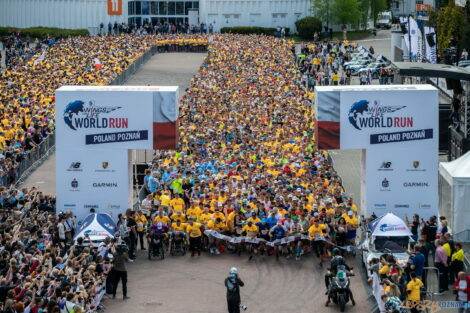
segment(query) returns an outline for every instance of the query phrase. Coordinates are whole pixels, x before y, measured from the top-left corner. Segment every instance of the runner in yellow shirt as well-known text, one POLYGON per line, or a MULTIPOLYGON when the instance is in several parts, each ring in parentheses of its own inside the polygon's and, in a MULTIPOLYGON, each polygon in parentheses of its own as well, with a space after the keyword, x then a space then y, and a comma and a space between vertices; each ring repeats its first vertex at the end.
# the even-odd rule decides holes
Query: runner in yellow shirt
POLYGON ((202 234, 202 230, 203 226, 199 223, 195 223, 192 219, 190 219, 186 228, 186 232, 188 237, 189 245, 189 249, 191 252, 191 257, 193 257, 197 251, 198 255, 199 257, 201 253, 202 234))
POLYGON ((144 246, 144 236, 146 232, 147 223, 147 219, 144 214, 143 215, 141 210, 137 211, 135 215, 136 227, 137 233, 140 241, 141 249, 142 250, 146 250, 144 246))

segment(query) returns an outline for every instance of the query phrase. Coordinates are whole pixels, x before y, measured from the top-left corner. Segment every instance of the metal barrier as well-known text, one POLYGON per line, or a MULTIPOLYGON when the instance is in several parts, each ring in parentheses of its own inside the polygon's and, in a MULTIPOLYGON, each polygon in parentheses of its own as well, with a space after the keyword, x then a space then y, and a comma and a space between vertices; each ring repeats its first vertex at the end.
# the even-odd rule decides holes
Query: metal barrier
MULTIPOLYGON (((24 158, 13 172, 7 173, 0 177, 0 185, 10 186, 11 184, 15 184, 17 186, 23 183, 31 173, 45 161, 55 149, 55 132, 44 139, 40 144, 24 154, 24 158)), ((131 75, 132 75, 156 53, 158 49, 158 46, 153 46, 149 49, 138 58, 125 70, 112 81, 109 85, 121 85, 127 81, 131 75)))
POLYGON ((0 184, 2 185, 9 186, 13 184, 17 186, 23 182, 30 174, 34 170, 49 156, 54 149, 55 141, 55 134, 53 133, 47 137, 34 148, 24 153, 24 157, 23 158, 13 173, 8 173, 0 177, 0 184))
POLYGON ((125 70, 110 82, 109 85, 121 85, 125 83, 133 74, 139 70, 141 66, 147 62, 153 55, 157 53, 158 49, 158 47, 157 46, 153 46, 149 49, 138 58, 132 63, 128 66, 126 70, 125 70))

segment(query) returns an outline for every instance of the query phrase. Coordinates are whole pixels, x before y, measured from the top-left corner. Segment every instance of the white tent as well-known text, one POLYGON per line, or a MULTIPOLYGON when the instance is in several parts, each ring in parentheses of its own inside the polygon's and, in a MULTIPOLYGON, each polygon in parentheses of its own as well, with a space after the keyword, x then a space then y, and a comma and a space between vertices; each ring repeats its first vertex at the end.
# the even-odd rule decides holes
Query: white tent
POLYGON ((409 228, 406 224, 401 218, 397 216, 392 213, 388 213, 376 219, 369 223, 369 228, 372 232, 372 236, 392 237, 413 236, 409 228))
POLYGON ((449 226, 453 232, 454 239, 458 241, 470 242, 470 221, 468 217, 470 213, 470 152, 467 152, 466 154, 451 162, 441 162, 439 165, 439 207, 440 215, 446 217, 449 222, 449 226))
POLYGON ((117 229, 116 225, 110 216, 102 213, 98 214, 94 213, 87 216, 83 221, 81 225, 76 229, 74 241, 79 237, 85 238, 85 235, 87 235, 91 241, 96 242, 103 241, 107 237, 113 237, 117 229))

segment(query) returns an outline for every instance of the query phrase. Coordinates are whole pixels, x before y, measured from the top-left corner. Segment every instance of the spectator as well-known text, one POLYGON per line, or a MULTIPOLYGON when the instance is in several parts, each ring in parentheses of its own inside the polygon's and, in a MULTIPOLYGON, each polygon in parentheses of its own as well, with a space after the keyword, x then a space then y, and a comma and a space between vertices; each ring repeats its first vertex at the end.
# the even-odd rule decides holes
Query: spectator
POLYGON ((439 271, 439 292, 441 293, 448 290, 448 265, 447 261, 448 257, 447 256, 445 250, 442 245, 442 243, 440 239, 436 239, 435 241, 435 245, 436 249, 434 263, 436 267, 439 271))
MULTIPOLYGON (((463 304, 467 304, 469 299, 470 299, 470 276, 468 276, 465 272, 461 271, 462 272, 458 272, 457 279, 454 285, 454 289, 457 294, 457 299, 455 299, 463 304)), ((459 313, 468 313, 470 312, 470 308, 467 308, 463 305, 459 307, 459 313)))

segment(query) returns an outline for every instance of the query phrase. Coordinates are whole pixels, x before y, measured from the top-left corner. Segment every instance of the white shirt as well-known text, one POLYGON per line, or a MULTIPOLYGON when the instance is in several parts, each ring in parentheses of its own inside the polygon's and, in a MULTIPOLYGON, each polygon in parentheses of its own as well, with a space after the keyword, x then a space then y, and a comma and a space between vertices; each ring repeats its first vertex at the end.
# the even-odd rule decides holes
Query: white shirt
MULTIPOLYGON (((459 289, 458 294, 458 300, 466 302, 467 300, 467 295, 466 291, 460 291, 459 289)), ((459 288, 466 289, 467 287, 467 283, 466 279, 463 279, 459 281, 459 288)))

